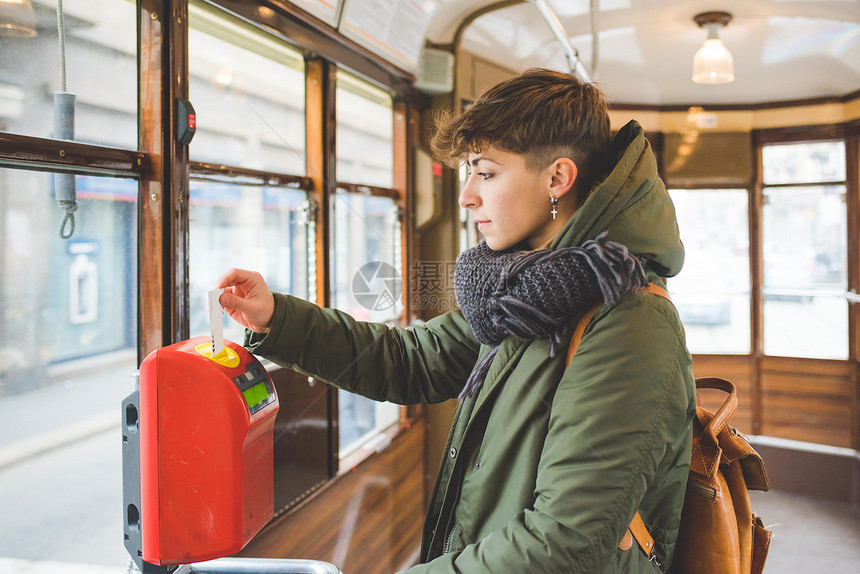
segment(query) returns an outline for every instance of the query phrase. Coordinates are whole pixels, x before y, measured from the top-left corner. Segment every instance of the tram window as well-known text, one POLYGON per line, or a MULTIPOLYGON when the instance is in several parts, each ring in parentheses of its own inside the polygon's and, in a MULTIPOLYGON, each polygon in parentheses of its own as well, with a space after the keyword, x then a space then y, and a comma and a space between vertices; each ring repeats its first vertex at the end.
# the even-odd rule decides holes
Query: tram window
MULTIPOLYGON (((348 193, 337 193, 332 202, 334 241, 335 248, 333 277, 332 306, 347 312, 357 319, 381 322, 399 319, 402 310, 400 260, 400 229, 397 205, 391 198, 373 197, 348 193)), ((341 390, 339 398, 340 455, 345 456, 369 438, 398 420, 399 408, 394 404, 377 402, 341 390)))
POLYGON ((817 183, 842 181, 846 180, 846 159, 844 141, 830 141, 820 142, 767 145, 762 148, 763 172, 763 181, 765 185, 817 183))
MULTIPOLYGON (((459 232, 459 253, 460 253, 478 244, 480 239, 477 227, 474 221, 474 215, 471 210, 459 207, 459 221, 460 225, 459 232)), ((459 166, 458 173, 458 177, 459 191, 465 187, 468 177, 468 170, 465 162, 459 166)))
POLYGON ((137 118, 137 59, 136 2, 126 0, 64 0, 63 7, 65 63, 61 61, 57 17, 57 2, 33 3, 37 24, 33 37, 0 37, 0 130, 41 137, 53 137, 51 93, 65 90, 76 95, 75 140, 134 149, 138 141, 137 118))
POLYGON ((349 313, 357 319, 381 322, 398 319, 402 310, 400 294, 400 227, 398 219, 398 207, 392 199, 384 197, 372 197, 355 194, 338 192, 332 202, 335 253, 334 262, 334 287, 332 291, 332 305, 349 313))
MULTIPOLYGON (((229 268, 238 267, 260 271, 273 291, 295 295, 307 299, 309 295, 309 250, 315 247, 307 222, 307 194, 300 190, 268 187, 243 186, 209 181, 191 180, 190 185, 190 238, 189 242, 190 308, 190 332, 192 336, 209 334, 209 318, 206 308, 206 294, 215 284, 218 277, 229 268)), ((225 315, 224 332, 226 338, 241 343, 244 337, 244 329, 225 315)))
POLYGON ((669 279, 668 286, 685 328, 688 346, 692 353, 713 354, 746 354, 750 352, 750 289, 748 191, 742 189, 688 190, 676 190, 670 192, 676 211, 681 238, 685 247, 685 259, 683 268, 677 276, 669 279))
MULTIPOLYGON (((344 310, 360 320, 385 321, 399 318, 402 308, 400 292, 401 285, 400 230, 397 205, 391 198, 364 195, 339 191, 331 200, 334 255, 332 263, 332 306, 344 310)), ((389 188, 393 185, 393 109, 391 97, 385 92, 347 72, 338 69, 336 95, 336 172, 338 181, 389 188)), ((367 440, 399 419, 399 407, 390 403, 381 403, 343 391, 338 392, 340 457, 346 456, 367 440)))
POLYGON ((122 505, 120 484, 121 466, 116 433, 119 403, 130 391, 137 358, 137 206, 139 183, 132 179, 86 176, 76 176, 78 199, 75 232, 67 241, 57 235, 63 214, 52 198, 53 174, 0 168, 0 411, 0 460, 3 466, 0 493, 0 568, 67 571, 76 563, 91 570, 127 562, 127 553, 115 540, 121 525, 116 511, 122 505))
POLYGON ((837 359, 848 359, 848 305, 845 295, 847 288, 847 215, 845 199, 846 185, 816 186, 764 187, 763 225, 764 305, 764 350, 766 355, 837 359))
POLYGON ((302 54, 285 43, 201 0, 192 0, 189 4, 189 94, 197 115, 197 130, 190 147, 191 158, 196 161, 226 164, 232 166, 299 175, 305 175, 305 89, 304 61, 302 54))
POLYGON ((337 129, 336 134, 336 168, 338 181, 390 188, 393 184, 393 115, 391 98, 387 93, 344 71, 338 69, 337 76, 336 103, 337 129))

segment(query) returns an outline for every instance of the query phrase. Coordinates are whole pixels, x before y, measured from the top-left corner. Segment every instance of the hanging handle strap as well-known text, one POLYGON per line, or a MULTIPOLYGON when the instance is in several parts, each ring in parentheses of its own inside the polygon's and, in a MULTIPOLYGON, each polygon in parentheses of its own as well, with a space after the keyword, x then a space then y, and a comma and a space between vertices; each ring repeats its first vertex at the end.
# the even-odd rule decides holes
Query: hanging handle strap
MULTIPOLYGON (((634 539, 646 557, 653 558, 654 541, 637 510, 618 547, 622 550, 631 549, 634 539)), ((566 357, 566 365, 570 364, 580 344, 585 331, 595 311, 600 304, 598 304, 586 311, 578 323, 573 333, 566 357)), ((640 291, 651 293, 671 300, 665 288, 654 283, 650 283, 640 291)))

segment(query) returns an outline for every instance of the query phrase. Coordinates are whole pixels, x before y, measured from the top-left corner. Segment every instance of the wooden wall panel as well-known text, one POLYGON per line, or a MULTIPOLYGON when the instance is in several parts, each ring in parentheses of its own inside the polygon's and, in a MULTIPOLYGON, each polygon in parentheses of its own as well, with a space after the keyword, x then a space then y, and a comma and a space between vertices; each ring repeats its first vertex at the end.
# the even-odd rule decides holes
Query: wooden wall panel
MULTIPOLYGON (((736 385, 738 396, 738 408, 731 420, 730 424, 745 434, 753 434, 754 395, 751 382, 750 361, 748 356, 714 355, 693 355, 693 372, 696 377, 717 377, 729 380, 736 385)), ((718 391, 707 390, 699 393, 700 403, 703 407, 713 412, 721 405, 725 398, 726 394, 718 391)))
POLYGON ((664 169, 661 173, 668 186, 748 186, 753 174, 753 163, 752 142, 749 132, 727 132, 713 133, 701 132, 691 139, 688 134, 674 133, 663 133, 664 144, 663 153, 664 169))
POLYGON ((852 369, 851 363, 838 361, 821 361, 781 358, 764 358, 762 366, 762 434, 775 437, 852 448, 852 422, 854 407, 854 395, 852 369))
MULTIPOLYGON (((696 377, 716 376, 733 381, 738 389, 738 408, 730 423, 746 434, 756 434, 835 446, 853 448, 852 439, 855 385, 851 366, 849 362, 767 357, 762 359, 761 376, 761 417, 759 429, 754 428, 755 396, 749 358, 745 356, 694 355, 693 368, 696 377)), ((718 407, 725 395, 716 391, 699 392, 701 405, 712 411, 718 407)))
POLYGON ((393 572, 411 564, 417 557, 425 509, 424 480, 424 421, 420 419, 393 438, 389 446, 365 459, 362 463, 342 473, 301 504, 269 525, 240 553, 244 556, 311 559, 327 561, 336 565, 348 574, 377 574, 381 572, 393 572))

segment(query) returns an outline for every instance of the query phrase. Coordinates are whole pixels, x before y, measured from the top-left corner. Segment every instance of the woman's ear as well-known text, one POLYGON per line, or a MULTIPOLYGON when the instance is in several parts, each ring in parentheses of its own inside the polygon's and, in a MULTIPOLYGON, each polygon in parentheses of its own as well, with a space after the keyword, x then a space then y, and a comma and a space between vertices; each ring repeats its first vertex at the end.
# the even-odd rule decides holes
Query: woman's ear
POLYGON ((550 186, 550 192, 553 197, 560 198, 569 192, 572 188, 578 174, 578 169, 575 163, 569 158, 562 157, 555 160, 550 167, 550 173, 551 177, 550 186))

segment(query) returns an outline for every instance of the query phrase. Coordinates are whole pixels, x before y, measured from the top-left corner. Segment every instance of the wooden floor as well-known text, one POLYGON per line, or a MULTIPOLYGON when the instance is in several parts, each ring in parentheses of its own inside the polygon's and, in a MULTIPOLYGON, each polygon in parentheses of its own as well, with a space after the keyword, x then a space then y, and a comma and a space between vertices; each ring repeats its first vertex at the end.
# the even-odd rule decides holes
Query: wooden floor
POLYGON ((849 504, 774 491, 766 493, 750 492, 753 512, 762 517, 766 526, 773 534, 764 574, 860 574, 860 509, 849 504))

